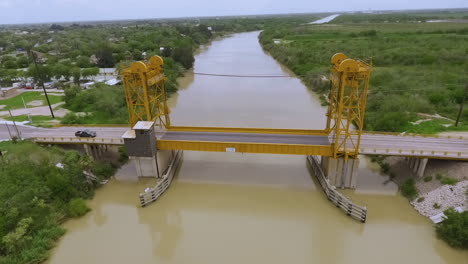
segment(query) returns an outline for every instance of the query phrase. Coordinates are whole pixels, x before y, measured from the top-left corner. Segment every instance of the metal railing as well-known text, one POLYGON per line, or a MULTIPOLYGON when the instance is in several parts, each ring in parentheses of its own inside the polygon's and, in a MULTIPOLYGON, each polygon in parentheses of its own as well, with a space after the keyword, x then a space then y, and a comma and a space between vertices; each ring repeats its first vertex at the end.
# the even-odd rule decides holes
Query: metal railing
POLYGON ((140 193, 139 197, 141 206, 144 207, 151 203, 156 201, 169 187, 176 172, 180 164, 181 159, 184 151, 176 151, 169 166, 165 173, 155 186, 142 193, 140 193))
POLYGON ((366 222, 367 214, 367 208, 356 204, 336 190, 336 187, 331 185, 326 178, 324 173, 321 167, 317 156, 307 156, 307 159, 323 190, 331 202, 344 211, 347 215, 352 217, 364 223, 366 222))
POLYGON ((370 131, 364 131, 363 130, 362 135, 389 135, 405 137, 417 137, 432 138, 449 139, 453 139, 468 140, 468 137, 452 135, 448 135, 428 134, 408 133, 394 132, 390 132, 370 131))
POLYGON ((468 159, 468 152, 445 151, 439 150, 440 151, 428 150, 404 149, 398 148, 400 149, 382 148, 360 148, 360 154, 381 155, 409 156, 430 157, 446 158, 463 159, 468 159))
POLYGON ((31 139, 35 142, 41 143, 45 143, 66 144, 99 144, 120 145, 124 144, 124 143, 123 139, 119 137, 111 138, 92 138, 72 137, 32 137, 31 139))

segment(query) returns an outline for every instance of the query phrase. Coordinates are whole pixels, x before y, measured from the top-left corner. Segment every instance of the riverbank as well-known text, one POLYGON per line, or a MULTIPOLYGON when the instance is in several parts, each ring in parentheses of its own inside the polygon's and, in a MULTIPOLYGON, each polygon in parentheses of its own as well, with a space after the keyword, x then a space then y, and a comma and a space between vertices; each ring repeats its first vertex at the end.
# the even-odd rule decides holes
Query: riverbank
POLYGON ((90 158, 72 150, 66 150, 56 147, 45 147, 26 141, 0 142, 0 200, 0 227, 0 263, 39 263, 49 256, 48 252, 65 232, 62 224, 73 218, 78 218, 84 215, 90 210, 85 200, 92 198, 96 189, 115 172, 118 162, 110 163, 108 159, 106 163, 91 160, 90 158))

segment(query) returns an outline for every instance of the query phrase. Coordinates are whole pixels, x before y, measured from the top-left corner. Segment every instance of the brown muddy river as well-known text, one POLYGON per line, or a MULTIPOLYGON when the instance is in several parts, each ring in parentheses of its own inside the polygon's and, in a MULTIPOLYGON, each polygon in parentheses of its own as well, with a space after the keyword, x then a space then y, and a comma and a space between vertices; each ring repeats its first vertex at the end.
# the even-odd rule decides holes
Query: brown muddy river
MULTIPOLYGON (((351 219, 329 203, 309 173, 304 156, 268 155, 232 153, 185 152, 184 160, 177 177, 168 191, 155 203, 145 208, 139 206, 138 193, 151 184, 153 180, 128 181, 136 173, 127 165, 112 181, 97 191, 95 198, 89 203, 92 211, 80 219, 68 221, 65 225, 68 231, 52 252, 49 264, 94 264, 199 263, 208 264, 231 263, 266 263, 273 264, 296 263, 377 263, 381 264, 412 263, 468 263, 468 253, 449 248, 444 242, 437 239, 431 222, 418 214, 401 195, 397 194, 397 187, 377 172, 362 158, 357 190, 344 192, 356 201, 368 207, 368 221, 364 224, 351 219)), ((314 95, 296 78, 236 78, 205 76, 189 74, 180 80, 182 90, 170 99, 172 124, 178 125, 321 129, 325 127, 325 110, 314 95)), ((290 75, 291 73, 262 51, 257 39, 258 32, 236 34, 214 42, 196 56, 194 72, 247 75, 290 75)))

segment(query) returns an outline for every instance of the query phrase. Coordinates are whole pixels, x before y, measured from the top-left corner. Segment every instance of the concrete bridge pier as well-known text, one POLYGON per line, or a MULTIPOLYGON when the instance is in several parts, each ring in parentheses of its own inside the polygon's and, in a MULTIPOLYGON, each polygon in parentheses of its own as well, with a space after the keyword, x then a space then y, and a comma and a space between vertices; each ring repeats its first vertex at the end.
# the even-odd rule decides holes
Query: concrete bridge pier
POLYGON ((84 146, 84 149, 87 156, 92 157, 90 158, 94 160, 93 154, 91 148, 91 146, 87 144, 82 145, 84 146))
POLYGON ((82 145, 84 146, 85 153, 94 160, 99 158, 103 156, 107 150, 108 146, 106 145, 101 145, 87 144, 82 145))
POLYGON ((359 159, 352 159, 350 158, 346 160, 343 158, 323 157, 322 155, 321 162, 322 170, 323 170, 330 184, 337 187, 344 188, 355 188, 357 183, 359 163, 359 159))
POLYGON ((429 159, 427 158, 406 158, 406 159, 409 164, 409 166, 413 171, 416 175, 416 176, 420 178, 424 176, 425 170, 426 167, 429 159))

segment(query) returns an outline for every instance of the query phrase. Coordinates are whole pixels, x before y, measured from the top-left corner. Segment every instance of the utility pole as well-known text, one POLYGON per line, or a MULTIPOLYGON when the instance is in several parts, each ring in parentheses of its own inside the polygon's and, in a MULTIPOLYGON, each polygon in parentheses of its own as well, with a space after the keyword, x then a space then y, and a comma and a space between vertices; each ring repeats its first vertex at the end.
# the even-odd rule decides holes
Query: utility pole
POLYGON ((461 115, 463 111, 464 106, 466 97, 467 97, 468 91, 468 82, 465 86, 465 90, 464 95, 461 102, 459 110, 456 121, 455 126, 458 127, 459 122, 461 115))
POLYGON ((31 117, 30 112, 25 103, 23 96, 21 97, 26 111, 27 111, 28 119, 31 125, 32 121, 31 117))
POLYGON ((33 61, 35 65, 36 73, 39 79, 45 95, 50 111, 52 118, 55 118, 50 102, 47 92, 45 88, 42 74, 40 74, 38 68, 36 59, 35 55, 35 51, 31 50, 31 53, 33 61))
POLYGON ((10 138, 11 139, 13 139, 11 132, 8 126, 8 124, 9 123, 5 122, 5 125, 8 131, 10 138))
POLYGON ((19 130, 17 126, 13 116, 10 109, 9 111, 8 109, 11 118, 13 122, 13 124, 17 134, 17 136, 21 141, 21 135, 19 130))

